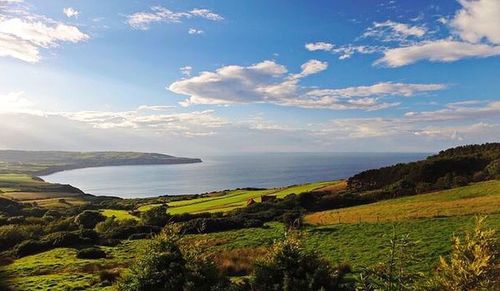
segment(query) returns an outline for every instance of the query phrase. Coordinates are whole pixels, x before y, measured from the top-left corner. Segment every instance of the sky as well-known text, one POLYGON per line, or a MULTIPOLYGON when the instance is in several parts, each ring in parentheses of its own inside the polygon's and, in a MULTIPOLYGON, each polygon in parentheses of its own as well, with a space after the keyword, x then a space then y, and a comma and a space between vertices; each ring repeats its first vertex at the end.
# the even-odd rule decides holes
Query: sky
POLYGON ((251 1, 231 0, 183 1, 15 0, 0 0, 0 148, 34 150, 133 150, 191 156, 210 154, 253 152, 432 152, 458 145, 500 141, 500 0, 424 0, 420 1, 370 0, 301 1, 295 0, 251 1))

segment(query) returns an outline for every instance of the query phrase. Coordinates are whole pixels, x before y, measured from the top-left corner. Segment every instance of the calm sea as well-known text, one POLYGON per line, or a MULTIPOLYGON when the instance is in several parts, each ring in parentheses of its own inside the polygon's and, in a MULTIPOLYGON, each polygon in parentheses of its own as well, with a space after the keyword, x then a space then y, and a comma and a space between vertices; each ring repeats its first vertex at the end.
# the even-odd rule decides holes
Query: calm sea
POLYGON ((363 170, 404 162, 419 160, 430 154, 423 153, 267 153, 255 154, 203 157, 203 163, 193 164, 170 165, 130 166, 87 168, 61 172, 42 177, 46 181, 73 185, 88 193, 98 195, 109 195, 130 198, 147 197, 165 195, 193 194, 242 187, 274 187, 313 182, 346 178, 363 170))

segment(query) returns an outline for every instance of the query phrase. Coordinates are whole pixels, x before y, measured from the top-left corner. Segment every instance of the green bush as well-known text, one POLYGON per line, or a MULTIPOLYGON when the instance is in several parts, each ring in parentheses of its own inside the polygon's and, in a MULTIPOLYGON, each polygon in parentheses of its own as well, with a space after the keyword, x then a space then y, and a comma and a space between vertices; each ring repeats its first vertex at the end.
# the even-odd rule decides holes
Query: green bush
POLYGON ((218 290, 228 290, 222 288, 227 287, 228 280, 220 276, 214 264, 207 260, 201 259, 198 255, 192 254, 184 255, 177 244, 175 238, 162 234, 153 239, 146 248, 143 256, 139 258, 126 275, 118 281, 118 290, 126 291, 159 290, 197 290, 201 291, 218 290))
POLYGON ((15 246, 15 253, 17 257, 22 257, 42 252, 47 250, 50 249, 50 245, 43 241, 31 240, 26 240, 15 246))
POLYGON ((467 231, 463 240, 458 237, 454 237, 452 251, 449 261, 441 257, 433 282, 435 287, 439 290, 459 291, 476 290, 496 290, 498 279, 500 275, 498 267, 500 263, 498 249, 498 240, 494 229, 485 230, 483 225, 485 217, 477 218, 475 228, 471 231, 467 231))
POLYGON ((164 205, 160 205, 162 206, 154 207, 146 211, 141 214, 141 220, 143 224, 148 225, 163 227, 167 224, 171 216, 167 214, 167 207, 164 205))
POLYGON ((102 250, 101 249, 96 247, 91 247, 93 248, 88 248, 82 249, 77 252, 76 257, 82 259, 95 259, 106 258, 106 253, 102 250))
POLYGON ((84 228, 90 229, 94 228, 97 224, 98 223, 105 220, 106 218, 98 211, 85 210, 83 212, 76 216, 74 221, 79 227, 84 228))
POLYGON ((329 263, 321 259, 316 253, 312 253, 305 251, 297 237, 293 236, 289 236, 286 240, 274 244, 268 257, 255 265, 251 280, 252 290, 335 290, 342 290, 344 281, 343 280, 346 273, 350 272, 350 268, 337 269, 333 268, 329 263))

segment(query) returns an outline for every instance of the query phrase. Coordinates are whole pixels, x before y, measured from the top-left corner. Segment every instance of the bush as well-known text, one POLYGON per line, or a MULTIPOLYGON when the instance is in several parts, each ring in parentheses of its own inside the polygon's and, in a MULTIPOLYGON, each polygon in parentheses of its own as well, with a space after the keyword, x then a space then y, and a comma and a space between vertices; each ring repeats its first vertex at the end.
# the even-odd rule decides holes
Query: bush
POLYGON ((77 233, 73 232, 58 232, 47 235, 43 239, 43 241, 47 243, 49 245, 53 247, 72 247, 81 244, 81 239, 79 235, 77 233))
POLYGON ((498 241, 494 229, 484 230, 484 223, 485 217, 476 218, 476 223, 475 228, 471 231, 466 232, 463 242, 459 237, 454 237, 451 257, 449 261, 441 257, 439 263, 433 282, 439 290, 459 291, 474 290, 495 290, 496 284, 500 274, 497 267, 499 263, 499 257, 497 245, 498 241))
POLYGON ((34 226, 26 225, 6 225, 4 226, 0 226, 0 250, 6 250, 25 240, 38 238, 43 232, 43 229, 38 225, 32 225, 34 226))
POLYGON ((109 286, 113 284, 118 279, 120 275, 119 272, 113 271, 103 270, 99 272, 99 278, 103 286, 109 286))
POLYGON ((197 254, 192 253, 185 256, 177 245, 176 241, 173 237, 162 234, 151 241, 146 248, 143 256, 131 267, 129 272, 118 282, 118 290, 129 290, 133 291, 148 290, 197 290, 201 291, 218 290, 228 290, 223 288, 228 286, 228 280, 220 276, 214 264, 205 259, 201 259, 197 254), (215 290, 214 286, 221 287, 215 290))
POLYGON ((141 219, 144 225, 149 225, 162 227, 165 226, 168 222, 170 217, 171 216, 167 214, 167 207, 164 205, 160 205, 162 206, 154 207, 146 211, 141 214, 141 219))
POLYGON ((28 240, 18 244, 15 248, 15 252, 17 256, 18 257, 22 257, 42 252, 47 250, 51 247, 48 244, 42 241, 28 240))
POLYGON ((457 176, 453 178, 453 186, 458 187, 460 187, 468 185, 469 182, 467 178, 463 176, 457 176))
POLYGON ((84 228, 90 229, 94 228, 97 224, 98 223, 105 220, 106 219, 101 213, 97 211, 86 210, 76 216, 74 221, 79 227, 84 228))
POLYGON ((262 221, 255 219, 245 219, 241 217, 235 216, 236 217, 214 218, 199 218, 188 221, 181 224, 181 232, 185 234, 189 234, 208 233, 224 231, 236 229, 246 228, 253 227, 259 227, 263 225, 262 221))
POLYGON ((414 254, 414 249, 415 243, 410 240, 408 235, 399 235, 395 232, 394 232, 387 250, 387 257, 374 266, 367 268, 363 268, 358 277, 358 290, 415 290, 415 285, 417 281, 421 279, 421 274, 409 271, 410 264, 414 262, 417 259, 414 254))
POLYGON ((97 259, 106 258, 106 253, 102 250, 100 248, 92 247, 93 248, 88 248, 82 249, 77 252, 76 257, 82 259, 97 259))
MULTIPOLYGON (((344 273, 331 267, 327 262, 319 258, 318 254, 306 252, 298 239, 294 236, 290 236, 286 240, 274 244, 268 257, 264 260, 256 264, 251 280, 252 290, 338 290, 342 288, 344 273)), ((342 271, 351 271, 344 268, 342 271)))
POLYGON ((149 239, 154 235, 150 233, 137 233, 130 235, 128 238, 128 240, 134 240, 145 239, 149 239))

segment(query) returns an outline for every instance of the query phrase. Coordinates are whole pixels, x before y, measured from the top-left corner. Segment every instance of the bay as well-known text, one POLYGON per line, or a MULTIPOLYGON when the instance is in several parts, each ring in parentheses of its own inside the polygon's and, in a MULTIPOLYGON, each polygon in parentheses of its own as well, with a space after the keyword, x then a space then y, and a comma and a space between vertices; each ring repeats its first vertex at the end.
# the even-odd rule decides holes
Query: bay
POLYGON ((429 153, 261 153, 257 154, 233 155, 202 157, 204 163, 172 165, 152 165, 122 166, 87 168, 65 171, 41 177, 48 182, 70 184, 88 193, 96 195, 118 196, 124 198, 135 198, 165 195, 195 194, 221 190, 248 187, 267 188, 347 178, 361 171, 404 162, 415 161, 427 157, 429 153))

